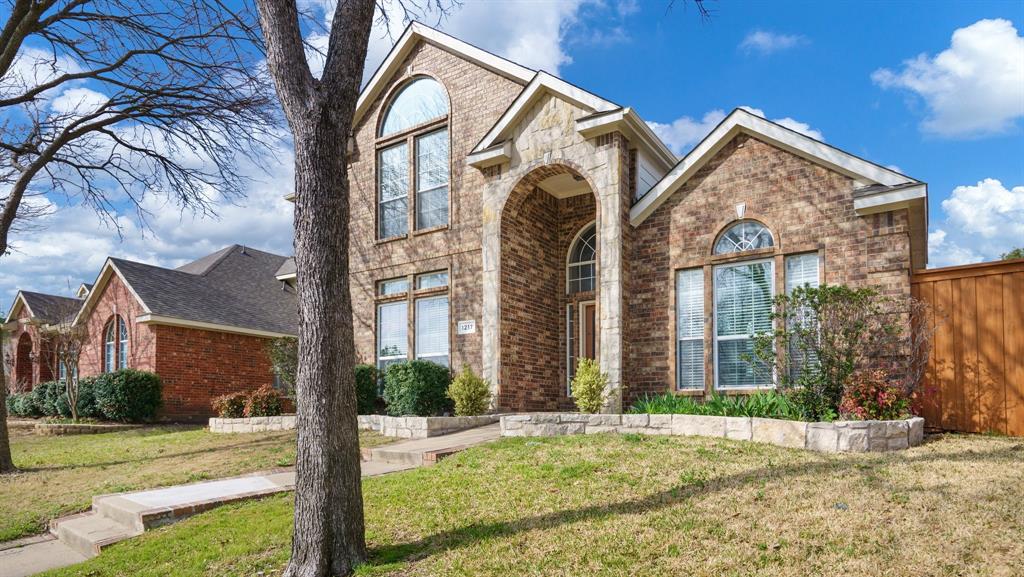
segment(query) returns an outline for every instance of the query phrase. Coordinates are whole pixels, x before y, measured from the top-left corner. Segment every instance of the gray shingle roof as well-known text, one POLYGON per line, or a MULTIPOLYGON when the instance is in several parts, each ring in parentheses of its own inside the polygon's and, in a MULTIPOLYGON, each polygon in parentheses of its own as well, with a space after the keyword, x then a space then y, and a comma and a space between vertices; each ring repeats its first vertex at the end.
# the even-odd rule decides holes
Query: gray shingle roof
POLYGON ((168 269, 116 258, 110 259, 153 315, 172 317, 178 319, 287 334, 297 334, 298 317, 295 290, 275 278, 275 274, 288 257, 234 245, 175 269, 168 269))
POLYGON ((79 299, 41 293, 25 291, 21 291, 22 296, 34 316, 33 318, 46 323, 52 323, 74 317, 80 308, 83 301, 79 299))

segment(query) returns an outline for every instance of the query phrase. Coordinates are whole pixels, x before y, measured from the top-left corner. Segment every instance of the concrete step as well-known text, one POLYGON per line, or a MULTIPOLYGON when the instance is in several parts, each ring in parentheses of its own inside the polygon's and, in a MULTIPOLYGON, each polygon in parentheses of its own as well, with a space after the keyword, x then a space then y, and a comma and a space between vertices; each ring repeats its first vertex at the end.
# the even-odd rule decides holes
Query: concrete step
POLYGON ((64 544, 81 555, 91 558, 99 554, 103 548, 141 533, 106 516, 92 512, 56 520, 51 527, 51 532, 64 544))
POLYGON ((472 446, 495 440, 500 437, 500 424, 493 424, 435 437, 402 441, 370 450, 370 460, 374 462, 413 466, 431 465, 446 457, 472 446))

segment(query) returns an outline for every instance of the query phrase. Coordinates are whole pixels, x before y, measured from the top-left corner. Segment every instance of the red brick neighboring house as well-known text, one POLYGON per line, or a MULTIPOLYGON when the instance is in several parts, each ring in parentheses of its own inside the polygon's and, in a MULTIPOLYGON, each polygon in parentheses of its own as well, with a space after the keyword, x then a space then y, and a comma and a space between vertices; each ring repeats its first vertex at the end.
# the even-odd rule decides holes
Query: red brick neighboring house
POLYGON ((551 410, 572 406, 569 383, 578 358, 594 357, 609 377, 607 409, 618 410, 644 394, 671 391, 681 394, 744 393, 773 385, 740 359, 752 348, 750 333, 770 327, 771 297, 801 284, 876 285, 889 294, 910 294, 910 272, 926 265, 927 184, 737 108, 683 158, 674 155, 636 112, 546 73, 531 70, 417 23, 406 30, 359 97, 351 142, 351 281, 357 356, 382 366, 416 357, 473 369, 492 382, 498 407, 513 410, 551 410))
POLYGON ((54 362, 54 356, 48 344, 46 336, 46 327, 76 314, 83 301, 79 299, 26 291, 19 291, 5 321, 8 337, 7 349, 4 357, 9 366, 4 368, 9 371, 13 391, 29 391, 38 383, 53 380, 59 371, 54 362))
MULTIPOLYGON (((275 382, 265 347, 270 338, 296 335, 297 315, 294 289, 289 283, 276 278, 278 271, 291 259, 237 245, 233 245, 174 270, 111 257, 106 261, 93 285, 82 285, 78 294, 84 296, 74 322, 87 324, 90 338, 80 357, 79 371, 82 378, 126 368, 156 372, 162 379, 164 405, 160 414, 164 420, 185 421, 200 420, 211 415, 211 399, 226 393, 249 390, 275 382)), ((12 316, 26 308, 15 305, 12 316)), ((47 373, 33 382, 51 378, 47 373)))

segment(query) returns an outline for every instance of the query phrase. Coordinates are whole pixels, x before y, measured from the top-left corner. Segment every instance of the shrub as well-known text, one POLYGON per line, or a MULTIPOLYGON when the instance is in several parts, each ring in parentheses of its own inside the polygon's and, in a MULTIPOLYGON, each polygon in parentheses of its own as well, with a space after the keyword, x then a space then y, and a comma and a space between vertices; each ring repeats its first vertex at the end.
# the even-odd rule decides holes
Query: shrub
POLYGON ((78 387, 78 395, 77 410, 79 418, 87 418, 94 419, 103 417, 96 404, 95 387, 96 378, 92 377, 79 378, 78 387))
POLYGON ((212 400, 212 408, 219 418, 240 418, 244 416, 245 407, 249 396, 244 392, 235 392, 219 396, 212 400))
POLYGON ((679 414, 771 418, 793 420, 801 420, 806 418, 797 404, 787 395, 773 391, 760 391, 748 396, 730 396, 713 394, 702 403, 689 396, 676 395, 671 393, 643 398, 636 402, 630 409, 630 413, 679 414))
POLYGON ((288 394, 293 394, 296 380, 298 361, 298 340, 293 337, 280 337, 267 342, 267 353, 272 365, 272 370, 280 379, 281 383, 288 394))
POLYGON ((244 417, 254 417, 277 416, 282 413, 282 398, 279 392, 270 385, 264 385, 251 392, 245 402, 244 411, 244 417))
POLYGON ((378 397, 378 372, 375 366, 368 364, 359 364, 355 366, 355 383, 358 414, 363 415, 372 414, 376 412, 376 408, 378 397))
POLYGON ((599 413, 603 406, 605 389, 608 379, 607 375, 601 372, 597 360, 586 358, 580 358, 576 373, 572 381, 572 392, 578 411, 585 413, 599 413))
POLYGON ((910 415, 911 401, 896 384, 892 383, 885 372, 881 370, 862 370, 853 374, 845 389, 840 408, 841 415, 845 418, 857 420, 892 420, 904 418, 910 415))
POLYGON ((9 415, 28 418, 42 416, 35 402, 34 397, 31 392, 24 392, 22 393, 13 393, 8 395, 6 402, 7 411, 9 415))
POLYGON ((97 410, 103 418, 114 421, 127 422, 143 422, 153 420, 162 403, 160 378, 153 373, 128 369, 122 369, 115 372, 102 374, 95 378, 94 389, 97 410))
POLYGON ((36 409, 41 416, 59 416, 59 406, 55 405, 55 401, 59 403, 63 385, 54 381, 48 381, 39 383, 33 387, 31 393, 36 409))
POLYGON ((414 415, 419 416, 435 416, 451 410, 452 404, 446 395, 451 376, 448 368, 428 361, 413 360, 409 362, 390 365, 385 373, 384 399, 387 405, 387 414, 394 416, 414 415))
POLYGON ((469 365, 465 364, 462 371, 450 384, 447 391, 447 395, 454 403, 454 411, 457 416, 475 416, 485 413, 490 406, 491 394, 488 382, 475 374, 469 365))

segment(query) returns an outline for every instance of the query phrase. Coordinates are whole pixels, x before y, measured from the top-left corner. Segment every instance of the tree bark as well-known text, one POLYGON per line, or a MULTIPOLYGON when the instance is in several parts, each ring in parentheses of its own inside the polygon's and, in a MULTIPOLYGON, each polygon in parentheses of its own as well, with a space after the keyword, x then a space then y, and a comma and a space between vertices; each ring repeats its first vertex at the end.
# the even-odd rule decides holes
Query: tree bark
POLYGON ((5 360, 6 332, 0 327, 0 474, 12 473, 16 471, 11 454, 8 429, 7 424, 7 411, 6 407, 7 391, 6 373, 4 372, 5 360))
POLYGON ((268 65, 292 132, 295 155, 295 254, 298 276, 299 348, 296 387, 298 421, 294 529, 291 558, 284 574, 288 577, 325 577, 329 575, 348 575, 366 559, 366 553, 354 373, 353 323, 349 287, 349 184, 347 172, 347 139, 351 129, 374 12, 374 0, 344 0, 338 3, 334 16, 322 80, 313 78, 305 58, 295 3, 276 0, 258 0, 257 4, 267 48, 268 65))

